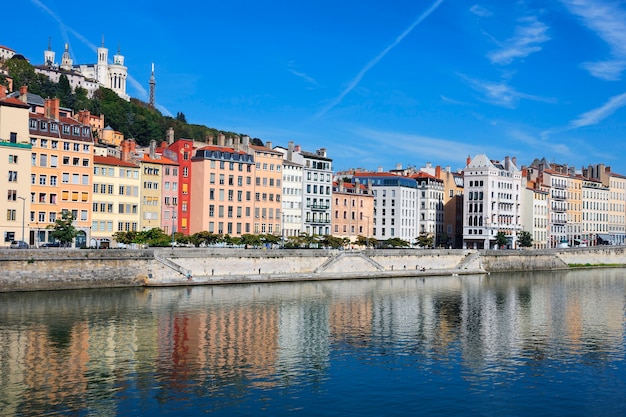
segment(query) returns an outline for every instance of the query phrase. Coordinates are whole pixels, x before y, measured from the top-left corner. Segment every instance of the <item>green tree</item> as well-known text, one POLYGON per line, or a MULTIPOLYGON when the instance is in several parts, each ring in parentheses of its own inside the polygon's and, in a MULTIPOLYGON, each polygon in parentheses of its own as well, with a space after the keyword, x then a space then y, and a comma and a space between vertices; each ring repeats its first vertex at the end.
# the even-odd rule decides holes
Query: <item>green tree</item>
POLYGON ((374 247, 376 243, 376 239, 374 238, 370 238, 360 235, 358 235, 356 241, 359 246, 371 247, 369 246, 374 247))
POLYGON ((531 233, 527 231, 521 231, 518 236, 518 240, 520 247, 532 247, 533 243, 533 239, 531 233))
POLYGON ((499 248, 504 248, 507 244, 508 243, 508 239, 505 233, 500 231, 500 232, 497 233, 496 238, 496 244, 498 247, 499 248))
POLYGON ((74 217, 70 211, 65 211, 60 213, 56 220, 54 225, 47 226, 52 229, 49 236, 54 239, 59 241, 62 246, 65 247, 69 246, 76 236, 77 234, 77 230, 73 225, 74 217))
POLYGON ((113 238, 114 238, 116 242, 121 243, 127 245, 134 243, 135 239, 136 239, 137 233, 136 231, 118 231, 113 234, 113 238))
POLYGON ((320 243, 325 247, 329 247, 334 249, 338 249, 344 246, 345 242, 343 238, 336 237, 331 235, 325 235, 320 238, 319 243, 320 243))
POLYGON ((420 233, 420 234, 416 239, 416 241, 415 245, 418 246, 425 248, 432 248, 434 243, 434 237, 424 232, 425 233, 420 233))
POLYGON ((408 247, 410 246, 409 242, 399 238, 391 238, 385 241, 385 246, 394 247, 392 248, 401 247, 408 247))

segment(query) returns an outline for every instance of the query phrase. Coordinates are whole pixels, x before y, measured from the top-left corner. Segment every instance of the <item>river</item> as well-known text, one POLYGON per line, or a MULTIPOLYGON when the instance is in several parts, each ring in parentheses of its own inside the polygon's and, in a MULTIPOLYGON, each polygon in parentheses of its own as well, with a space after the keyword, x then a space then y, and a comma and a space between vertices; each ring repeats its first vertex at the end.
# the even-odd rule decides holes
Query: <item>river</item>
POLYGON ((0 416, 193 416, 207 414, 222 416, 290 415, 341 416, 471 415, 482 416, 626 416, 625 312, 626 308, 626 269, 593 269, 563 272, 499 274, 468 276, 382 279, 194 287, 60 291, 0 294, 0 416))

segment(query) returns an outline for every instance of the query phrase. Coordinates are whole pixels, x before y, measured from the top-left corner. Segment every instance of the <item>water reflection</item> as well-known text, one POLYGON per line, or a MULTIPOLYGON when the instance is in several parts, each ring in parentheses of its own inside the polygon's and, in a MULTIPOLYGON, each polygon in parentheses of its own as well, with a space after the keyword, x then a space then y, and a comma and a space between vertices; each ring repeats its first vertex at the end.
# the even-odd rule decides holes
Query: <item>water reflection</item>
MULTIPOLYGON (((243 413, 254 414, 258 409, 289 412, 303 409, 313 412, 318 402, 334 400, 338 411, 343 404, 355 411, 357 395, 345 386, 347 381, 359 395, 383 395, 385 382, 364 376, 374 369, 379 375, 396 376, 409 369, 425 378, 413 381, 410 388, 449 387, 454 395, 482 394, 504 386, 502 403, 511 403, 504 393, 522 381, 522 391, 546 384, 586 384, 577 372, 581 366, 591 369, 619 368, 618 381, 623 382, 625 283, 622 269, 587 272, 583 271, 542 274, 515 274, 463 277, 391 279, 238 286, 0 294, 0 414, 4 416, 60 414, 127 415, 150 413, 228 411, 236 407, 243 413), (333 398, 339 386, 347 397, 333 398), (560 369, 573 375, 558 375, 560 369)), ((384 401, 392 402, 393 396, 418 395, 397 381, 384 401)), ((509 394, 519 401, 526 400, 516 391, 509 394)))

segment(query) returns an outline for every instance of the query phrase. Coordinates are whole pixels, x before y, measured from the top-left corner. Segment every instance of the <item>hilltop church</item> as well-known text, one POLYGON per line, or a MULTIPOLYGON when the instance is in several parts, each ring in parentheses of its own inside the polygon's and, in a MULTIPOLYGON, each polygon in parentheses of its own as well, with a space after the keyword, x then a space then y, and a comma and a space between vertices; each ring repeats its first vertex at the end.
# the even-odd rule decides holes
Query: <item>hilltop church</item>
POLYGON ((35 67, 35 71, 45 75, 55 82, 59 81, 61 74, 65 74, 67 77, 73 90, 78 87, 86 89, 88 93, 88 97, 92 97, 94 92, 101 86, 111 89, 119 96, 128 102, 130 98, 126 91, 126 83, 128 74, 126 65, 124 67, 124 57, 120 53, 120 49, 113 57, 113 63, 109 63, 108 56, 108 50, 104 45, 104 36, 101 45, 97 50, 97 62, 94 64, 73 64, 69 51, 69 45, 65 43, 65 49, 61 59, 61 64, 55 63, 55 53, 51 48, 50 42, 46 51, 44 51, 44 64, 35 67))

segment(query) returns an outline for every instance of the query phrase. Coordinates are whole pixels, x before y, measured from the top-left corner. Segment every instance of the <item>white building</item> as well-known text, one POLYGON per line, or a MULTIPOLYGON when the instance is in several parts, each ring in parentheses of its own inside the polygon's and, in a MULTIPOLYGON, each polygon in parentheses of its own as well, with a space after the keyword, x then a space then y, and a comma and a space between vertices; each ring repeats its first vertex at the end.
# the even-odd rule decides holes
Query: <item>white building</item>
POLYGON ((378 172, 358 172, 353 175, 364 185, 371 185, 374 195, 374 215, 372 233, 374 238, 378 240, 386 240, 392 238, 398 238, 413 244, 419 234, 417 220, 418 216, 417 206, 418 196, 417 183, 415 179, 390 173, 378 172))
POLYGON ((601 181, 592 179, 584 179, 582 182, 582 234, 579 238, 579 242, 573 243, 587 242, 603 244, 613 244, 613 240, 609 233, 609 188, 603 185, 601 181))
POLYGON ((124 64, 124 56, 121 55, 119 49, 116 55, 113 56, 113 62, 109 63, 108 54, 108 50, 104 45, 104 38, 101 45, 97 50, 97 62, 94 64, 74 64, 69 52, 69 45, 65 43, 65 48, 60 65, 55 62, 55 52, 48 45, 48 50, 44 51, 44 64, 35 67, 35 71, 49 77, 52 81, 58 82, 62 73, 67 76, 73 90, 78 87, 86 89, 90 98, 100 86, 113 90, 119 96, 127 101, 130 100, 130 96, 126 93, 126 84, 128 75, 127 68, 124 64))
POLYGON ((517 241, 518 233, 522 230, 521 221, 521 200, 520 196, 522 186, 521 173, 516 164, 515 158, 511 159, 507 156, 503 162, 489 160, 485 154, 479 154, 469 161, 464 171, 465 178, 464 182, 466 191, 464 196, 463 243, 463 248, 481 249, 494 248, 496 244, 496 236, 500 231, 507 236, 507 248, 517 248, 517 241))
POLYGON ((287 160, 283 160, 283 174, 282 179, 283 187, 282 192, 283 228, 284 236, 299 236, 302 230, 302 200, 303 196, 302 187, 303 165, 287 160))
POLYGON ((418 219, 417 221, 419 234, 426 234, 433 238, 433 242, 436 246, 444 232, 444 187, 443 180, 437 178, 431 174, 424 172, 420 172, 410 177, 416 179, 418 189, 417 198, 418 209, 417 207, 418 219))
POLYGON ((549 225, 549 201, 548 203, 549 192, 545 189, 540 189, 527 187, 522 190, 521 197, 522 229, 532 234, 531 235, 533 240, 533 248, 538 249, 544 249, 548 247, 549 225))

